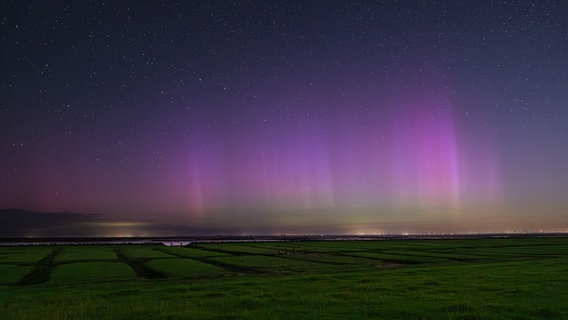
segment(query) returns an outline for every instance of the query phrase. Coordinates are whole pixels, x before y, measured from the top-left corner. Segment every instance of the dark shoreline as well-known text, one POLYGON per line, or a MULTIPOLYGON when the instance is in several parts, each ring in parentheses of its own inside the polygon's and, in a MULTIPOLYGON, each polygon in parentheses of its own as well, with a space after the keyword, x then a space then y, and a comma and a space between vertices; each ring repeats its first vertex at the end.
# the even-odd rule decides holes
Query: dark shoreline
POLYGON ((477 239, 488 239, 505 238, 512 239, 535 238, 568 238, 568 233, 559 232, 557 233, 487 233, 465 234, 398 234, 376 235, 226 235, 204 236, 175 236, 153 237, 79 237, 75 238, 71 237, 31 238, 0 238, 0 246, 37 245, 91 245, 96 244, 100 245, 115 244, 155 244, 178 245, 186 245, 192 243, 225 242, 261 242, 284 241, 366 241, 373 240, 378 241, 401 240, 454 240, 477 239))

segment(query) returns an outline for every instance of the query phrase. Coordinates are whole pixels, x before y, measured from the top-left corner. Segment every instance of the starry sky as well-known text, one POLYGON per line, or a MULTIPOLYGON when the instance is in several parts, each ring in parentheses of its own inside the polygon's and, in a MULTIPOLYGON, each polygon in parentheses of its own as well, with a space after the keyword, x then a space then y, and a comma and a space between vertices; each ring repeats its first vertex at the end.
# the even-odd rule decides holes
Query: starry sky
POLYGON ((65 212, 63 223, 71 214, 105 216, 106 235, 179 234, 185 231, 240 234, 349 233, 568 231, 568 2, 544 1, 25 1, 3 1, 0 5, 0 208, 24 209, 36 212, 65 212), (152 232, 152 223, 176 226, 152 232))

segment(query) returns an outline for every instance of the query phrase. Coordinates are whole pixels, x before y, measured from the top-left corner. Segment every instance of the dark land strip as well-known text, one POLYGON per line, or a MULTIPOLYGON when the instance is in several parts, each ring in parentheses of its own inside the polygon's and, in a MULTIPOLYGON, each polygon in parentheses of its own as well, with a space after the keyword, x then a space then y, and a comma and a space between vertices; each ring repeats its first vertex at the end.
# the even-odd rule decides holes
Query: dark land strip
POLYGON ((305 261, 318 264, 329 265, 350 265, 346 263, 324 261, 302 257, 295 256, 287 254, 291 253, 296 254, 301 254, 304 252, 293 250, 287 251, 283 249, 277 250, 279 253, 270 254, 268 253, 255 253, 237 252, 228 250, 199 247, 199 249, 213 252, 224 253, 229 254, 233 256, 258 256, 273 257, 291 260, 300 261, 305 261))
MULTIPOLYGON (((426 251, 410 250, 407 252, 393 252, 385 251, 380 253, 402 256, 412 258, 412 257, 423 258, 441 259, 439 263, 443 263, 442 259, 450 262, 474 262, 482 260, 478 257, 470 256, 472 257, 463 257, 447 256, 443 256, 443 253, 439 253, 431 251, 426 251)), ((373 252, 372 250, 368 252, 373 252)))
POLYGON ((62 265, 80 263, 89 263, 96 262, 94 263, 104 262, 115 263, 124 262, 116 259, 79 259, 77 260, 72 260, 58 261, 54 263, 55 266, 62 265))
POLYGON ((392 258, 376 258, 360 256, 350 254, 346 253, 342 253, 336 252, 338 253, 334 253, 334 255, 352 258, 356 258, 361 259, 361 258, 366 259, 373 261, 379 261, 396 264, 401 265, 415 265, 427 263, 425 262, 411 260, 407 260, 392 258))
POLYGON ((116 248, 115 249, 116 254, 119 261, 127 264, 134 270, 138 277, 150 279, 154 279, 166 277, 164 274, 151 269, 146 266, 143 261, 135 259, 131 259, 126 256, 120 249, 116 248))
MULTIPOLYGON (((167 248, 156 248, 155 250, 167 253, 174 256, 185 259, 190 259, 211 265, 221 268, 229 272, 236 273, 259 274, 263 273, 258 270, 251 268, 246 268, 227 263, 222 262, 213 260, 211 258, 197 257, 190 257, 172 252, 168 251, 167 248)), ((209 250, 212 251, 218 252, 220 251, 214 250, 209 250)))
MULTIPOLYGON (((243 255, 249 255, 275 257, 292 260, 303 261, 307 261, 313 263, 329 265, 341 265, 348 266, 354 264, 343 262, 322 261, 317 259, 312 259, 309 257, 300 257, 297 255, 327 255, 331 256, 364 259, 371 261, 381 261, 398 265, 411 265, 424 264, 429 263, 422 261, 391 258, 374 258, 354 255, 349 253, 356 252, 382 253, 392 255, 399 255, 402 257, 416 257, 445 259, 449 262, 469 262, 476 261, 475 259, 448 257, 438 257, 422 254, 400 253, 389 253, 390 249, 376 250, 370 250, 342 251, 324 252, 309 250, 309 247, 303 248, 293 247, 289 249, 284 248, 276 249, 274 254, 262 253, 240 253, 228 250, 199 247, 201 249, 216 252, 242 256, 243 255)), ((254 244, 245 243, 244 246, 254 248, 265 248, 254 244)))
POLYGON ((51 273, 56 266, 53 260, 62 249, 60 248, 54 248, 51 254, 40 260, 34 265, 36 266, 17 283, 20 285, 27 285, 38 284, 46 282, 49 280, 51 273))
POLYGON ((253 255, 257 255, 259 254, 254 254, 242 252, 227 250, 210 248, 198 246, 194 248, 211 252, 219 253, 228 254, 232 256, 242 256, 253 255))
MULTIPOLYGON (((292 260, 302 261, 306 261, 314 263, 324 264, 329 265, 338 265, 351 266, 355 264, 349 262, 329 261, 323 261, 316 258, 309 257, 311 255, 334 256, 339 257, 339 255, 335 254, 337 252, 324 252, 312 251, 301 249, 296 248, 286 249, 281 249, 274 250, 277 252, 273 254, 252 254, 255 255, 259 255, 266 256, 275 257, 292 260)), ((262 247, 251 245, 246 246, 257 248, 262 248, 262 247)), ((369 259, 364 257, 359 257, 363 259, 369 259)))

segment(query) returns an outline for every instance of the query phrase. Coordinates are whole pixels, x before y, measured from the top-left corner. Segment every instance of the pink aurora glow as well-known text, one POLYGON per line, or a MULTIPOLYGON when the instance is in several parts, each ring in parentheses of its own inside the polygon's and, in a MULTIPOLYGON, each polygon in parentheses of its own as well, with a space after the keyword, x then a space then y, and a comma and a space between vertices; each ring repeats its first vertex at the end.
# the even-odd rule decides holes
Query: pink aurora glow
POLYGON ((201 136, 191 145, 185 161, 188 182, 187 187, 188 204, 192 212, 201 213, 222 207, 299 209, 376 207, 403 205, 450 207, 457 211, 463 201, 481 201, 499 197, 500 187, 499 169, 489 140, 476 145, 467 141, 461 132, 451 106, 447 100, 438 98, 396 104, 388 114, 373 114, 373 109, 364 115, 365 119, 354 121, 347 115, 340 119, 304 119, 300 117, 294 122, 283 122, 250 130, 241 131, 235 130, 236 139, 229 139, 225 136, 201 136))

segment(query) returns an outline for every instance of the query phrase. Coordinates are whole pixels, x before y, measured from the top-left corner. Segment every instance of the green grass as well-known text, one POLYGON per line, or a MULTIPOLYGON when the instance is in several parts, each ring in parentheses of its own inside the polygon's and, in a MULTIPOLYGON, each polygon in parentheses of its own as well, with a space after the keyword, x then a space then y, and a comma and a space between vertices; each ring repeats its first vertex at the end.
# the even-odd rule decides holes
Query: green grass
POLYGON ((49 255, 53 250, 49 247, 41 247, 36 246, 32 247, 0 247, 0 263, 5 264, 33 264, 44 258, 49 255))
POLYGON ((266 272, 270 273, 285 272, 303 272, 309 270, 315 271, 323 269, 325 265, 315 263, 308 261, 304 261, 292 259, 288 259, 277 257, 251 255, 249 256, 244 256, 222 257, 209 259, 212 261, 220 262, 224 264, 235 266, 244 270, 249 270, 253 272, 266 272))
POLYGON ((568 239, 486 239, 480 240, 370 241, 202 244, 184 248, 170 248, 158 246, 79 247, 47 248, 40 254, 35 247, 0 248, 0 256, 28 262, 20 265, 0 259, 0 319, 195 319, 502 319, 530 320, 545 319, 568 319, 568 239), (34 273, 35 263, 41 268, 37 281, 29 284, 17 283, 27 271, 34 273), (111 262, 106 259, 114 253, 117 258, 111 262), (53 260, 41 260, 52 253, 53 260))
POLYGON ((404 264, 434 263, 448 262, 448 259, 444 258, 428 256, 423 256, 411 255, 396 253, 386 253, 364 252, 355 252, 348 254, 357 257, 361 257, 381 261, 393 263, 404 264))
POLYGON ((11 284, 16 283, 22 279, 24 275, 31 271, 32 267, 26 266, 22 266, 6 264, 0 264, 0 285, 7 284, 11 284))
POLYGON ((277 252, 277 249, 273 247, 268 247, 264 248, 260 247, 256 247, 246 243, 217 243, 213 244, 205 244, 197 245, 197 247, 205 250, 209 250, 215 252, 222 252, 232 254, 242 255, 253 254, 273 254, 277 252))
POLYGON ((175 256, 159 250, 162 247, 151 245, 153 246, 141 245, 133 245, 131 246, 121 246, 120 249, 125 255, 127 257, 131 259, 147 259, 168 258, 175 258, 175 256))
POLYGON ((95 281, 107 281, 133 279, 135 275, 134 271, 126 264, 113 262, 75 262, 77 263, 66 264, 57 266, 53 272, 50 281, 56 283, 89 283, 95 281))
POLYGON ((164 247, 159 250, 170 254, 181 257, 194 258, 214 257, 223 256, 230 256, 229 254, 220 252, 203 250, 194 248, 180 247, 164 247))
POLYGON ((203 262, 187 259, 156 259, 145 264, 151 269, 169 275, 183 277, 205 276, 218 275, 228 272, 223 269, 203 262))
POLYGON ((68 246, 58 253, 54 260, 55 263, 71 262, 76 261, 117 261, 116 253, 112 247, 106 246, 68 246))
POLYGON ((358 266, 363 267, 368 266, 373 264, 374 262, 369 259, 364 258, 360 258, 349 256, 336 255, 332 254, 310 253, 287 253, 282 255, 278 255, 289 259, 293 259, 326 264, 339 266, 341 265, 358 266))

